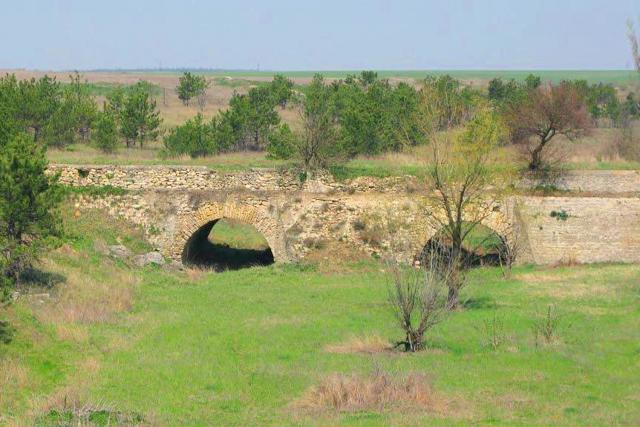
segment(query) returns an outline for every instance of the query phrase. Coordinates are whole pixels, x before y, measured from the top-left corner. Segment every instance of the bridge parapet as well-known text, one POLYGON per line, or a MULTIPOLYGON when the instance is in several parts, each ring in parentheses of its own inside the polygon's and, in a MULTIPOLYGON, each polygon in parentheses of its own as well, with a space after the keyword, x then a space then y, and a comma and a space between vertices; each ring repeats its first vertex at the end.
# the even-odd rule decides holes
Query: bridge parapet
MULTIPOLYGON (((312 182, 302 181, 299 173, 286 169, 260 169, 256 168, 233 172, 212 170, 206 167, 190 166, 153 166, 77 165, 51 165, 48 170, 60 173, 62 184, 74 186, 111 186, 131 190, 141 190, 145 189, 227 191, 242 190, 276 192, 290 192, 303 191, 311 193, 353 192, 366 193, 378 192, 385 193, 418 193, 425 188, 418 178, 410 176, 398 176, 381 178, 373 177, 360 177, 340 182, 327 175, 319 177, 312 182)), ((640 171, 631 170, 611 171, 591 170, 593 171, 568 171, 553 184, 559 190, 587 193, 594 195, 620 195, 640 197, 640 171)), ((538 184, 530 180, 523 180, 519 185, 524 188, 532 188, 538 184)))

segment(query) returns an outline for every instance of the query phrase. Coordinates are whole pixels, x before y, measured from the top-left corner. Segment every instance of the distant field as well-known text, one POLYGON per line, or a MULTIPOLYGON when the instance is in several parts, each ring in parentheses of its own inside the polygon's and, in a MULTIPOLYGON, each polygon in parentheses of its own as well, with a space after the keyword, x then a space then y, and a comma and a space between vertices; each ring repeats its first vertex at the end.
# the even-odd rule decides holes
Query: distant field
MULTIPOLYGON (((380 77, 389 78, 406 78, 421 79, 429 75, 441 75, 448 74, 456 78, 464 80, 489 80, 495 77, 500 77, 504 79, 511 79, 522 80, 529 74, 539 75, 544 81, 558 82, 562 80, 584 79, 592 83, 601 83, 621 84, 636 83, 639 79, 637 73, 632 70, 376 70, 380 77)), ((301 71, 262 71, 240 70, 208 70, 199 71, 195 73, 213 76, 227 76, 235 78, 268 78, 276 74, 281 74, 293 78, 311 78, 314 74, 319 73, 328 78, 344 78, 349 75, 359 74, 361 70, 349 70, 301 71)), ((126 73, 149 75, 159 74, 170 75, 180 75, 183 71, 161 71, 141 70, 139 71, 122 71, 126 73)))

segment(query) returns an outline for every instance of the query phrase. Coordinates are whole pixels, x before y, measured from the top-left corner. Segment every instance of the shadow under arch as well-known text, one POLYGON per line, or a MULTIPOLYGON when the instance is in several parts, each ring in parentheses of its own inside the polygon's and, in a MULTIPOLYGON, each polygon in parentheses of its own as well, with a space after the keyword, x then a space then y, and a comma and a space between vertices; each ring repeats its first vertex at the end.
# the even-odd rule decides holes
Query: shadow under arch
MULTIPOLYGON (((181 256, 182 265, 214 269, 215 271, 236 270, 256 266, 262 266, 274 263, 274 256, 270 247, 266 244, 266 248, 259 249, 253 248, 241 248, 233 247, 227 244, 214 242, 210 237, 213 227, 225 218, 217 218, 202 225, 186 240, 181 256)), ((256 233, 260 233, 254 227, 244 222, 243 226, 252 228, 256 233)))
MULTIPOLYGON (((493 229, 486 225, 481 223, 474 226, 465 239, 462 246, 461 260, 464 268, 470 268, 486 266, 500 266, 502 262, 502 257, 507 251, 507 243, 506 239, 493 229)), ((450 260, 452 257, 452 243, 445 229, 443 228, 435 233, 422 248, 416 258, 423 265, 427 265, 427 262, 432 255, 436 255, 440 259, 450 260)))

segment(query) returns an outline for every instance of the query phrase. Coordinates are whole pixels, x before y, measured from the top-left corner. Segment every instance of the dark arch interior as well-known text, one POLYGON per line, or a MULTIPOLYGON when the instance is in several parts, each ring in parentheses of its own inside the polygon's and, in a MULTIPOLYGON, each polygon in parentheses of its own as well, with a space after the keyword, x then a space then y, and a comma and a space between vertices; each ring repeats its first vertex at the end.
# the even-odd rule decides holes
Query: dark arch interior
MULTIPOLYGON (((462 263, 465 268, 469 268, 485 266, 499 266, 501 263, 501 257, 504 253, 505 243, 501 237, 492 229, 481 224, 479 224, 474 227, 465 240, 462 251, 462 263)), ((427 265, 427 261, 433 253, 445 260, 450 260, 452 252, 451 242, 446 233, 442 230, 434 235, 423 248, 418 258, 422 265, 427 265)))
POLYGON ((184 265, 212 269, 216 271, 235 270, 256 266, 262 266, 271 264, 275 261, 272 252, 263 236, 253 227, 247 224, 227 219, 217 219, 207 223, 199 228, 186 242, 182 255, 182 261, 184 265))

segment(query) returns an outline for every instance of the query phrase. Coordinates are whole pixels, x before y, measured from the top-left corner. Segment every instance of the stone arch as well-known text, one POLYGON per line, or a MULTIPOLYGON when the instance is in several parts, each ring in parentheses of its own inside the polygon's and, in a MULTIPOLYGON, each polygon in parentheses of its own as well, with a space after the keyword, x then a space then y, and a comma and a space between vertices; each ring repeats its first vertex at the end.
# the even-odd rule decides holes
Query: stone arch
MULTIPOLYGON (((505 200, 499 203, 495 202, 490 208, 489 214, 482 219, 478 224, 492 233, 500 240, 500 244, 507 247, 512 244, 516 238, 516 232, 513 214, 513 204, 511 200, 505 200)), ((414 262, 418 260, 424 251, 441 230, 443 228, 439 228, 434 224, 445 223, 445 218, 443 213, 440 221, 431 221, 426 227, 426 233, 416 242, 413 251, 414 262)), ((437 215, 433 211, 431 215, 437 215)))
POLYGON ((213 202, 207 202, 200 206, 194 213, 188 214, 183 218, 171 248, 171 257, 175 260, 182 261, 183 250, 191 238, 198 233, 207 234, 218 220, 226 218, 239 221, 253 226, 266 240, 271 250, 275 262, 289 262, 284 233, 278 221, 261 208, 246 204, 239 204, 232 202, 219 203, 213 202))

